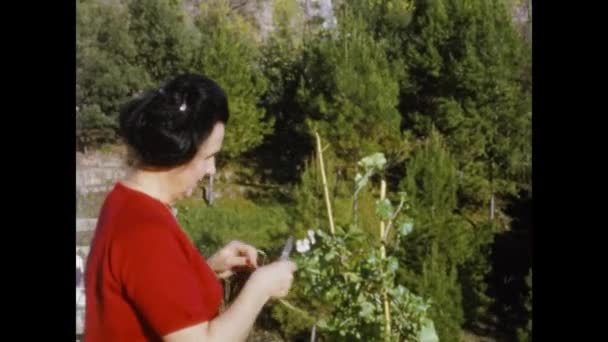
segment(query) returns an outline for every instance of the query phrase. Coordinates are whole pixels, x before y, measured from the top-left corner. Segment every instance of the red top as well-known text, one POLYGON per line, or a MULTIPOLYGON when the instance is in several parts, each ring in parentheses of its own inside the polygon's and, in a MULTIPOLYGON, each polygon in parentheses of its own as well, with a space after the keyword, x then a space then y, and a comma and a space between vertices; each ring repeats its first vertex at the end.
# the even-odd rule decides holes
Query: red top
POLYGON ((88 258, 85 276, 86 298, 86 312, 84 338, 85 342, 130 341, 158 341, 164 335, 217 317, 222 298, 223 289, 217 277, 181 229, 169 209, 161 202, 149 196, 118 183, 108 196, 102 208, 88 258))

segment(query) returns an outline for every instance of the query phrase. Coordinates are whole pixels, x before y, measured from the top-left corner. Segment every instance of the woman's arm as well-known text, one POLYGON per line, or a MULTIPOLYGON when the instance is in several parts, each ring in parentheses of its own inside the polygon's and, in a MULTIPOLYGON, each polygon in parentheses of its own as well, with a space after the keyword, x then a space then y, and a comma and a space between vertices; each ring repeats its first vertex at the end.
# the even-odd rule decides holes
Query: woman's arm
POLYGON ((237 297, 227 310, 213 320, 194 325, 169 334, 163 337, 163 341, 170 342, 228 342, 245 340, 264 304, 272 297, 278 298, 286 295, 291 285, 293 278, 292 274, 296 268, 294 263, 289 261, 279 261, 260 268, 254 272, 237 297))

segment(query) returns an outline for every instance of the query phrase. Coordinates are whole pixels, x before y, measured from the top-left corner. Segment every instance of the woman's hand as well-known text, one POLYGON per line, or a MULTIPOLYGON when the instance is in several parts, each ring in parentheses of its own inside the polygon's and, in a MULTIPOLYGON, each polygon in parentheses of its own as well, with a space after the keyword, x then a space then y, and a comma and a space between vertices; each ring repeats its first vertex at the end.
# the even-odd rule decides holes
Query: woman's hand
POLYGON ((288 293, 293 281, 293 273, 296 271, 297 267, 294 262, 287 260, 280 260, 258 268, 251 276, 247 282, 253 284, 258 292, 270 298, 278 298, 285 297, 288 293))
POLYGON ((239 267, 244 267, 257 268, 257 249, 252 246, 239 241, 232 241, 208 259, 207 262, 213 271, 221 278, 225 278, 229 277, 234 273, 232 268, 239 267))

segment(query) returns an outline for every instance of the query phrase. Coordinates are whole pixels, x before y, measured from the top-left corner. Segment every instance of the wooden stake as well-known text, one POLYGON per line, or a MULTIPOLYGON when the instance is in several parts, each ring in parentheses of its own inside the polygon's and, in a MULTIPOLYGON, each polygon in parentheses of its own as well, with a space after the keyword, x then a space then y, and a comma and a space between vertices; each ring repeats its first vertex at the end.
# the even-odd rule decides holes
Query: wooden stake
MULTIPOLYGON (((390 340, 391 326, 390 310, 389 305, 387 291, 385 288, 383 294, 384 304, 384 308, 386 327, 386 332, 387 340, 390 340)), ((384 241, 385 231, 385 224, 384 220, 381 220, 380 224, 381 252, 381 256, 384 260, 386 257, 386 253, 384 241)), ((386 196, 386 181, 382 179, 381 184, 380 200, 384 200, 386 196)))
MULTIPOLYGON (((385 231, 385 224, 384 220, 380 220, 380 237, 382 241, 381 250, 381 251, 382 258, 386 258, 386 254, 383 239, 384 239, 385 231)), ((382 179, 381 183, 381 187, 380 198, 381 201, 385 199, 386 195, 386 181, 382 179)))
POLYGON ((328 214, 330 229, 332 235, 334 235, 335 231, 333 217, 330 200, 329 198, 329 194, 326 177, 324 167, 323 155, 323 151, 321 145, 321 139, 318 133, 316 131, 315 133, 317 141, 317 152, 318 154, 321 173, 326 205, 328 214))

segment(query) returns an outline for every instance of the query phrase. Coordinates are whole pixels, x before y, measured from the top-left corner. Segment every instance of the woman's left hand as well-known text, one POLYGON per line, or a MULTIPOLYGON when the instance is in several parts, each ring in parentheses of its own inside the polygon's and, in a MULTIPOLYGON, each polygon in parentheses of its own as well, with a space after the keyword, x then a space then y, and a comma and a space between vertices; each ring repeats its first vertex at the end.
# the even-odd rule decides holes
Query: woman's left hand
POLYGON ((257 249, 252 246, 239 241, 232 241, 209 258, 207 259, 207 263, 209 264, 213 271, 217 273, 218 277, 223 278, 229 277, 234 273, 232 268, 239 267, 244 267, 257 268, 257 249))

